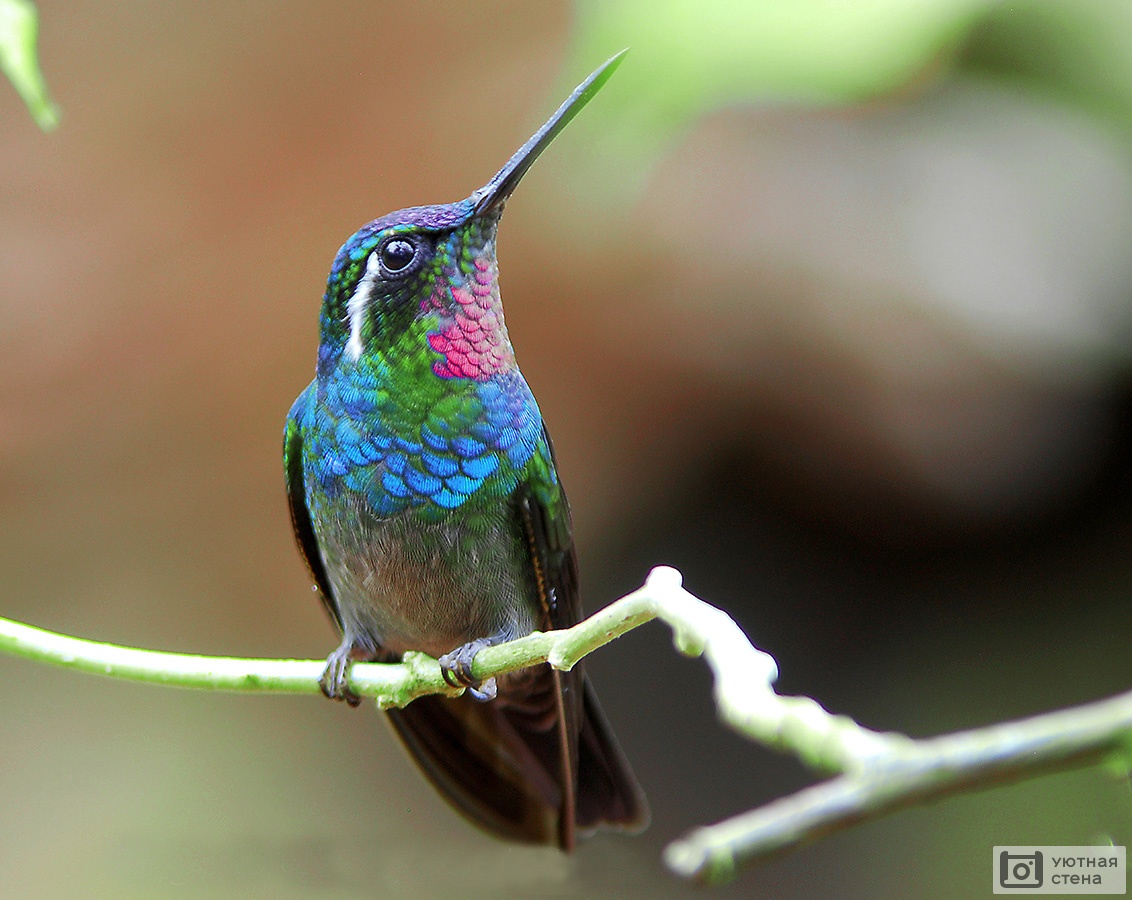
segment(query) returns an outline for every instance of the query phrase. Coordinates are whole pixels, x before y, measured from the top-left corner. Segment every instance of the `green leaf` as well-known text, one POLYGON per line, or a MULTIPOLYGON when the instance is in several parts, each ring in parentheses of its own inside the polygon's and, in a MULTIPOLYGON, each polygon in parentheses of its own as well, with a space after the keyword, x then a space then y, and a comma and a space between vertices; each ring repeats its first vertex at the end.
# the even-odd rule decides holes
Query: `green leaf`
POLYGON ((39 127, 45 131, 53 129, 59 122, 59 111, 49 97, 38 63, 36 46, 38 19, 36 8, 30 0, 0 0, 0 66, 21 96, 39 127))

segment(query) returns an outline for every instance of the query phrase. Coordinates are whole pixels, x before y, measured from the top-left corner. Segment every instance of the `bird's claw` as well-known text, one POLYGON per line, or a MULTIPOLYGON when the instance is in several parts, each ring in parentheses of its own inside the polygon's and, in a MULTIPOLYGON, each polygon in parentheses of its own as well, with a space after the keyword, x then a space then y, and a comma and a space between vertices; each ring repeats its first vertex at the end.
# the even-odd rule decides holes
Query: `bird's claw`
POLYGON ((344 701, 353 708, 361 704, 361 697, 349 687, 348 676, 350 665, 355 660, 375 660, 378 656, 378 649, 367 641, 349 640, 344 641, 327 659, 327 663, 319 681, 320 689, 325 696, 331 699, 344 701))
POLYGON ((328 659, 326 667, 319 681, 319 686, 323 694, 329 699, 342 700, 351 706, 356 708, 360 703, 360 698, 348 685, 348 671, 351 660, 348 652, 335 651, 328 659))
POLYGON ((444 680, 453 687, 464 687, 474 699, 483 702, 495 699, 498 692, 496 679, 492 677, 481 682, 472 674, 471 667, 477 653, 486 647, 491 646, 492 642, 486 639, 478 639, 467 643, 440 657, 439 661, 444 680))

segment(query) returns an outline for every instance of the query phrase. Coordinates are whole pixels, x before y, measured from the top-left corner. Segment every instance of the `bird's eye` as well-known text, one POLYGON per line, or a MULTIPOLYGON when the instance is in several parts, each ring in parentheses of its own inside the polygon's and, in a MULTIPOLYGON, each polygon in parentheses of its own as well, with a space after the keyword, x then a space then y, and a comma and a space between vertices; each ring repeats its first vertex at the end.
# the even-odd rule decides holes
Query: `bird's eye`
POLYGON ((413 262, 417 254, 416 247, 407 240, 394 238, 383 245, 379 251, 379 257, 383 268, 392 275, 404 272, 413 262))

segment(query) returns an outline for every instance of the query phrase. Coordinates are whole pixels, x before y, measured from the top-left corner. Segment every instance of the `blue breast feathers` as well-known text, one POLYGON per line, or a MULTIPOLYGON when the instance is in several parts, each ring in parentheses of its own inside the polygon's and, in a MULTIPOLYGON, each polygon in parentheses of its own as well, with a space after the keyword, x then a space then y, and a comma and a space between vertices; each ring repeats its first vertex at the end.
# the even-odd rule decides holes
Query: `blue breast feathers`
POLYGON ((419 396, 397 397, 397 393, 360 384, 340 370, 321 385, 312 385, 296 402, 291 414, 304 432, 303 460, 310 492, 313 487, 329 503, 347 493, 363 496, 376 516, 385 517, 414 507, 433 519, 464 505, 473 497, 496 498, 509 495, 523 478, 523 471, 537 452, 549 465, 549 449, 543 440, 541 414, 526 382, 518 372, 505 373, 488 382, 465 382, 464 391, 447 393, 424 405, 419 396))

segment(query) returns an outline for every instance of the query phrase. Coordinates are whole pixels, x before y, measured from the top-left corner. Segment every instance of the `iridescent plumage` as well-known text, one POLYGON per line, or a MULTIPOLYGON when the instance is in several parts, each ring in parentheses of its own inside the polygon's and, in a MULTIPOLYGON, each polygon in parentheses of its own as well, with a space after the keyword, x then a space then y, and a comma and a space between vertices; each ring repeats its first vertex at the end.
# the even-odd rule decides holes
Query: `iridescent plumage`
POLYGON ((284 461, 295 534, 328 609, 344 634, 341 646, 329 657, 322 688, 330 696, 357 702, 348 687, 348 663, 354 659, 395 659, 409 649, 437 655, 448 673, 471 689, 459 699, 424 698, 390 714, 396 731, 438 789, 471 819, 503 837, 572 847, 576 830, 606 824, 636 829, 647 820, 646 804, 579 667, 567 674, 542 666, 479 685, 470 677, 469 662, 484 645, 574 623, 581 617, 569 510, 537 403, 515 363, 499 293, 494 237, 505 200, 538 154, 612 73, 620 55, 595 72, 486 186, 459 203, 398 210, 363 227, 340 249, 332 267, 322 308, 317 376, 293 405, 285 430, 284 461))

